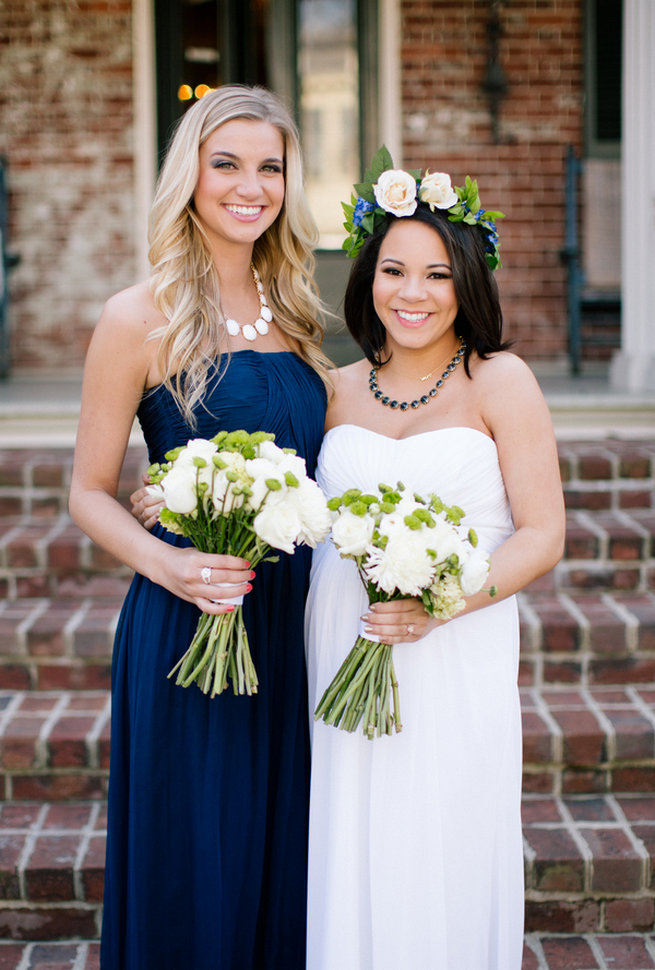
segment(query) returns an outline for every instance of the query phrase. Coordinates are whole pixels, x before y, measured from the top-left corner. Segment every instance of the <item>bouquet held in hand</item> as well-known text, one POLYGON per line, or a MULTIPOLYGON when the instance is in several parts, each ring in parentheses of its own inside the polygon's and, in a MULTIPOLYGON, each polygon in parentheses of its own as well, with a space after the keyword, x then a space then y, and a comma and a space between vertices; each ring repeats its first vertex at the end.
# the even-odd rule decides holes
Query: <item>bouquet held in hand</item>
MULTIPOLYGON (((272 548, 292 554, 297 543, 315 547, 329 533, 330 517, 324 497, 317 484, 306 475, 305 462, 290 449, 282 449, 274 444, 274 435, 261 431, 250 434, 240 429, 230 433, 223 431, 210 440, 194 439, 166 454, 167 464, 150 466, 150 481, 164 503, 158 519, 167 530, 188 537, 199 551, 245 558, 253 568, 263 561, 276 561, 272 548)), ((251 655, 240 602, 236 602, 233 612, 220 615, 201 614, 195 634, 189 648, 170 673, 169 678, 177 672, 176 683, 186 687, 195 682, 203 691, 213 697, 226 689, 230 680, 235 694, 257 693, 258 679, 251 655)))
MULTIPOLYGON (((370 604, 418 596, 429 616, 449 620, 465 607, 464 597, 482 589, 489 572, 489 557, 477 548, 477 537, 472 529, 465 533, 460 525, 464 512, 457 506, 448 507, 434 494, 425 499, 417 495, 408 496, 399 482, 395 489, 383 484, 379 485, 377 494, 364 494, 358 489, 350 489, 341 496, 330 499, 327 505, 333 513, 332 538, 341 556, 354 561, 367 592, 370 604)), ((314 717, 352 733, 363 719, 363 732, 368 739, 401 731, 398 684, 393 665, 393 647, 360 634, 350 652, 321 699, 314 717)))

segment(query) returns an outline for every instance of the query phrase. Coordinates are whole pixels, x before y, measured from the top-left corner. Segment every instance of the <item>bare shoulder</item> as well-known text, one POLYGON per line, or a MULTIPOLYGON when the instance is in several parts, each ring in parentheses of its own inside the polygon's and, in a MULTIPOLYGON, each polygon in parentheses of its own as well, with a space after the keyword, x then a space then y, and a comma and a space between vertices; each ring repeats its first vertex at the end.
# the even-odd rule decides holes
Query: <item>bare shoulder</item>
POLYGON ((326 429, 345 423, 352 418, 353 409, 357 407, 359 401, 364 398, 368 387, 368 375, 371 365, 365 358, 344 366, 332 372, 334 390, 329 403, 326 420, 326 429))
POLYGON ((143 340, 148 333, 165 322, 163 317, 156 308, 147 282, 143 281, 116 293, 108 299, 103 308, 98 324, 99 328, 120 331, 123 337, 132 336, 137 339, 143 340))

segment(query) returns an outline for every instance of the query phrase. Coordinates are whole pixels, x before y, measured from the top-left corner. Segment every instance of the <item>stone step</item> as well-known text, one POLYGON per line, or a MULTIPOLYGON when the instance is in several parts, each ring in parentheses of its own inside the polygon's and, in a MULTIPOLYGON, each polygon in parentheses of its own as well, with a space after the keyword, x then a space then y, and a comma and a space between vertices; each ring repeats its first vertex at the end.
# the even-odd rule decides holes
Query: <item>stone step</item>
POLYGON ((522 804, 526 890, 526 932, 611 933, 647 932, 653 929, 655 918, 655 887, 653 881, 655 861, 655 795, 631 793, 608 795, 575 795, 563 797, 524 795, 522 804))

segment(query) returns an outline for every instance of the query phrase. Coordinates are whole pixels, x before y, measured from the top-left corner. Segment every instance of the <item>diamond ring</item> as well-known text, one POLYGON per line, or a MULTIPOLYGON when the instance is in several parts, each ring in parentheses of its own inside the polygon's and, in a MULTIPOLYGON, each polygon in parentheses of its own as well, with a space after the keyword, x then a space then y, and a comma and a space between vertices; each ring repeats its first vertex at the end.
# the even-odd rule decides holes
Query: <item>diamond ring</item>
POLYGON ((201 570, 201 576, 202 580, 205 584, 210 585, 211 583, 211 567, 203 567, 201 570))

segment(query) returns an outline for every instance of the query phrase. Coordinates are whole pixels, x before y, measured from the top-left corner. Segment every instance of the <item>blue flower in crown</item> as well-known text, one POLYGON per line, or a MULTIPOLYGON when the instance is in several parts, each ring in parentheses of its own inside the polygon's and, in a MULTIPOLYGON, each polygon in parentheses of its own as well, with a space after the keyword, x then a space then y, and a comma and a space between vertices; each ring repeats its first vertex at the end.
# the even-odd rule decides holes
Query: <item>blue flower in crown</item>
POLYGON ((353 226, 360 226, 362 221, 367 214, 374 211, 376 207, 373 203, 371 203, 359 196, 358 196, 352 219, 353 226))

